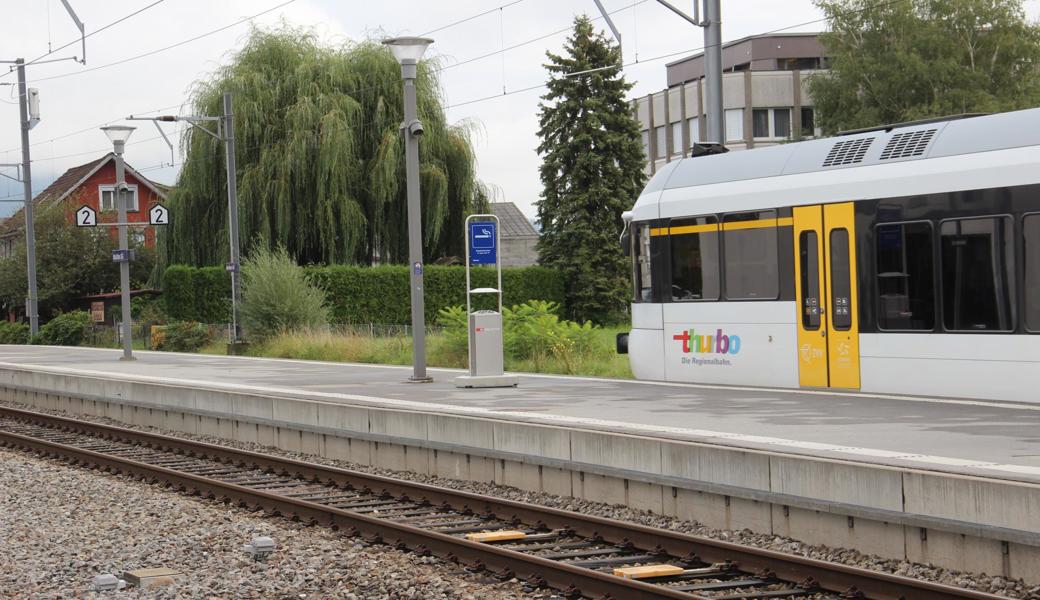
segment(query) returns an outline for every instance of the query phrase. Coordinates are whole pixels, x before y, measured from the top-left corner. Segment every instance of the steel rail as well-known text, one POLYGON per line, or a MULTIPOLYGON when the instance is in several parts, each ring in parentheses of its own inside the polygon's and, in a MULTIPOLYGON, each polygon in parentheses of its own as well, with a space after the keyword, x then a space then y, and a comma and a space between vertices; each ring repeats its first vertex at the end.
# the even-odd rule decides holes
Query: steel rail
MULTIPOLYGON (((1000 597, 982 592, 834 563, 598 517, 343 469, 212 444, 0 406, 0 415, 34 424, 76 432, 115 441, 127 442, 269 471, 310 481, 380 491, 393 497, 421 499, 434 505, 443 504, 458 510, 493 515, 502 520, 573 531, 576 535, 616 544, 628 544, 670 556, 710 563, 735 563, 741 572, 762 574, 795 584, 802 582, 817 589, 854 597, 880 600, 921 599, 993 600, 1000 597)), ((501 574, 540 579, 555 588, 620 599, 666 598, 691 599, 699 596, 537 557, 432 531, 407 526, 316 503, 300 500, 126 459, 0 430, 0 440, 76 460, 83 460, 163 481, 206 496, 272 510, 297 519, 351 529, 414 550, 427 551, 499 570, 501 574)))

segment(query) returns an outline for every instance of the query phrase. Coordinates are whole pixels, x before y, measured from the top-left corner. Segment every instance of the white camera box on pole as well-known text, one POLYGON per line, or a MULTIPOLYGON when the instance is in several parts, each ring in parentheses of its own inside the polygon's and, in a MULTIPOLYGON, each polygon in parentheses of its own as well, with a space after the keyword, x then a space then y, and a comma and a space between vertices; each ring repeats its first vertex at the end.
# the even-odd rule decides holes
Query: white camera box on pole
POLYGON ((499 220, 496 215, 470 215, 466 221, 466 245, 468 254, 466 265, 467 308, 469 332, 469 375, 456 377, 456 386, 463 388, 514 387, 518 384, 518 377, 504 374, 502 298, 502 272, 498 252, 500 247, 499 220), (497 287, 471 288, 471 268, 475 265, 486 265, 495 264, 497 276, 497 287), (497 294, 497 310, 472 310, 472 294, 497 294))

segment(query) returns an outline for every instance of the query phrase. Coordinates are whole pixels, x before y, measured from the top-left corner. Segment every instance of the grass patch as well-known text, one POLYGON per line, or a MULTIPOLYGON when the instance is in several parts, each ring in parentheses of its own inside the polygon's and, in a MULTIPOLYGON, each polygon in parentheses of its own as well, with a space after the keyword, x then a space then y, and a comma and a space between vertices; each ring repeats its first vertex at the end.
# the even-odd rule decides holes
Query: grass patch
MULTIPOLYGON (((250 346, 248 355, 258 357, 295 359, 337 362, 407 365, 412 361, 412 338, 403 335, 381 336, 355 332, 340 332, 324 330, 304 331, 282 333, 250 346)), ((591 347, 588 351, 562 358, 552 354, 536 354, 524 359, 505 356, 505 365, 507 371, 623 378, 632 378, 627 356, 617 355, 614 349, 614 336, 621 328, 594 330, 591 347)), ((466 350, 460 349, 442 332, 427 335, 427 362, 430 367, 465 368, 469 365, 466 350)), ((226 354, 225 344, 221 343, 205 347, 200 352, 210 354, 226 354)))

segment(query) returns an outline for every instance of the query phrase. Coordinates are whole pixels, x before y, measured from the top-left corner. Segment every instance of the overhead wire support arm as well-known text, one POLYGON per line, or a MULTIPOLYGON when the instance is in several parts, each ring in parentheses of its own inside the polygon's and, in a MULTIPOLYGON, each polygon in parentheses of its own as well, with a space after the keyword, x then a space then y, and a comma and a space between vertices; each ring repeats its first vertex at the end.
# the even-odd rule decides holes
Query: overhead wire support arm
POLYGON ((85 25, 79 18, 67 0, 61 0, 62 3, 79 30, 81 34, 82 54, 82 59, 76 60, 85 66, 86 63, 85 25))
POLYGON ((594 0, 595 3, 602 16, 610 29, 618 44, 620 51, 622 46, 622 36, 600 0, 594 0))
MULTIPOLYGON (((664 6, 690 23, 699 27, 705 27, 706 23, 700 20, 700 13, 699 0, 694 2, 694 9, 695 13, 693 17, 689 16, 683 11, 671 4, 666 0, 657 0, 658 3, 664 6)), ((596 0, 598 5, 600 0, 596 0)))

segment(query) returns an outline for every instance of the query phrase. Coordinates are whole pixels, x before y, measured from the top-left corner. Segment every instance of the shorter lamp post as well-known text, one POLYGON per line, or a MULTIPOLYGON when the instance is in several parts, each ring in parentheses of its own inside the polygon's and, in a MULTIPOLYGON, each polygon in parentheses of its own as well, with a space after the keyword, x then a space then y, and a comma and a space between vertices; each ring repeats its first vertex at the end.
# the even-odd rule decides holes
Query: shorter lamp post
POLYGON ((411 277, 411 311, 413 335, 413 373, 410 382, 432 382, 426 372, 424 299, 423 293, 423 272, 418 141, 424 131, 422 123, 418 119, 415 81, 417 76, 417 64, 433 39, 418 37, 397 37, 383 40, 400 64, 403 78, 404 104, 404 121, 401 128, 406 144, 406 167, 409 263, 411 277))
POLYGON ((122 331, 123 355, 120 360, 129 361, 135 360, 132 354, 131 325, 132 318, 131 314, 129 268, 130 256, 127 227, 127 201, 124 163, 122 156, 125 148, 125 144, 135 128, 128 126, 108 126, 101 128, 113 144, 115 157, 116 183, 113 192, 118 210, 118 235, 121 293, 122 331))

